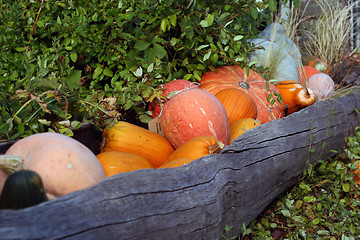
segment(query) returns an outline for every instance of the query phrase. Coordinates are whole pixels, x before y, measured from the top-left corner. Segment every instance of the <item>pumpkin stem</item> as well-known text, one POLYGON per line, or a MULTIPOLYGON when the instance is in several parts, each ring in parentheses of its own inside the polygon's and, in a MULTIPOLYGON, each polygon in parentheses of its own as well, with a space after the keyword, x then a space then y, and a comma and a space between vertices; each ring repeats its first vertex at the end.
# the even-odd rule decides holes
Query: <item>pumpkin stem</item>
POLYGON ((243 82, 241 80, 238 84, 239 86, 245 89, 249 89, 250 86, 249 85, 247 82, 243 82))
POLYGON ((209 154, 216 154, 220 152, 224 147, 225 145, 220 141, 218 141, 218 142, 212 145, 208 146, 209 154))
POLYGON ((0 155, 0 169, 4 170, 6 173, 10 175, 10 174, 19 170, 23 169, 23 163, 22 165, 23 160, 22 157, 14 155, 0 155))

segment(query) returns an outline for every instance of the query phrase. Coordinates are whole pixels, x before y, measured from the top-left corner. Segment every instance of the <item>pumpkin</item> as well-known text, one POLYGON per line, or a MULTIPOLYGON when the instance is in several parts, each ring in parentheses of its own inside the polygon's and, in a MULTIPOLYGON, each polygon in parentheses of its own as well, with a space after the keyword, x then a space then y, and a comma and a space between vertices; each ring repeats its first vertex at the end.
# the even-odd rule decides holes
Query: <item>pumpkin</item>
POLYGON ((97 157, 104 169, 107 178, 108 177, 120 173, 132 171, 142 169, 149 169, 154 168, 147 159, 139 155, 132 153, 116 151, 108 151, 106 152, 98 153, 97 157))
POLYGON ((161 135, 139 126, 123 121, 119 121, 113 126, 107 126, 103 132, 102 136, 102 140, 100 148, 100 152, 112 151, 116 151, 127 152, 137 154, 145 158, 155 167, 160 166, 163 162, 167 160, 174 150, 173 146, 171 144, 166 138, 161 135))
POLYGON ((227 88, 238 88, 250 95, 255 102, 257 107, 257 119, 263 123, 284 117, 284 109, 285 105, 275 99, 280 93, 278 89, 273 85, 269 83, 256 72, 252 70, 249 71, 249 75, 247 75, 246 70, 238 66, 223 66, 215 69, 215 71, 208 71, 201 77, 200 84, 201 82, 200 88, 206 90, 215 95, 221 90, 227 88), (273 96, 270 100, 269 97, 273 96))
POLYGON ((219 91, 215 96, 218 98, 225 108, 230 124, 236 120, 244 118, 252 118, 256 119, 257 115, 257 109, 256 105, 254 101, 248 94, 241 90, 236 88, 227 88, 219 91))
POLYGON ((59 133, 48 132, 31 135, 16 142, 7 150, 5 154, 18 156, 23 159, 23 168, 34 171, 39 174, 42 180, 49 199, 64 195, 74 191, 80 190, 93 185, 105 178, 105 173, 95 154, 84 145, 75 139, 59 133))
POLYGON ((229 122, 226 111, 220 100, 210 93, 199 88, 192 88, 178 93, 165 103, 162 113, 160 117, 162 129, 166 138, 170 141, 175 148, 177 148, 194 137, 211 135, 223 142, 225 144, 229 144, 229 122))
POLYGON ((330 67, 326 62, 314 56, 304 53, 301 54, 302 62, 303 66, 308 66, 313 67, 326 74, 329 74, 331 68, 330 67))
POLYGON ((168 163, 176 159, 186 158, 189 159, 195 160, 204 156, 212 154, 219 153, 222 149, 224 146, 224 144, 213 136, 197 136, 199 137, 195 137, 183 144, 172 153, 164 164, 168 163))
POLYGON ((174 92, 180 91, 186 89, 194 87, 199 87, 196 85, 197 84, 190 81, 182 79, 177 79, 161 85, 160 85, 158 90, 159 96, 159 97, 154 98, 152 102, 149 105, 148 110, 152 112, 152 118, 158 117, 160 113, 163 105, 166 101, 166 97, 169 93, 174 92))
POLYGON ((187 158, 177 158, 179 159, 175 159, 166 163, 165 163, 158 168, 167 168, 180 167, 185 165, 195 160, 187 158))
POLYGON ((48 200, 43 185, 41 178, 37 173, 31 170, 19 170, 9 175, 5 182, 4 186, 1 193, 0 200, 0 209, 20 209, 32 206, 39 204, 48 200))
POLYGON ((315 101, 315 95, 311 89, 308 89, 303 85, 296 81, 290 80, 286 81, 280 82, 275 85, 279 90, 282 96, 284 102, 287 106, 287 114, 290 114, 310 105, 314 103, 315 101))
POLYGON ((321 73, 321 71, 314 67, 310 66, 304 66, 302 67, 298 67, 298 71, 300 83, 305 84, 307 83, 307 79, 313 75, 319 73, 321 73))
POLYGON ((318 73, 320 74, 315 74, 310 77, 307 84, 308 88, 311 89, 314 93, 317 99, 323 99, 330 96, 334 91, 334 88, 335 84, 331 77, 328 75, 324 73, 318 73))
POLYGON ((240 119, 233 122, 230 126, 230 144, 237 138, 240 136, 246 131, 255 127, 261 125, 261 122, 257 120, 251 118, 247 118, 245 119, 240 119))

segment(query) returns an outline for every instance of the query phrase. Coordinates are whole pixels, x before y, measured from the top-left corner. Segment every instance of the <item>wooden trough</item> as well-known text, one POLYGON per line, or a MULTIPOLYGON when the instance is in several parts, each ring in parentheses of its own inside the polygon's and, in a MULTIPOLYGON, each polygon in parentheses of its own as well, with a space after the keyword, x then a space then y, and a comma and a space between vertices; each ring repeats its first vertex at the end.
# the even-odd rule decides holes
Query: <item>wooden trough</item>
POLYGON ((320 101, 309 107, 282 119, 271 121, 246 132, 232 144, 224 148, 220 154, 204 157, 180 168, 158 169, 147 169, 115 175, 94 186, 33 207, 20 210, 0 210, 0 239, 119 239, 123 240, 128 239, 187 239, 221 239, 226 225, 233 226, 231 236, 241 234, 242 223, 247 224, 258 216, 273 201, 297 182, 308 162, 312 163, 319 159, 325 159, 333 155, 332 150, 340 150, 344 145, 344 138, 349 135, 358 124, 360 104, 360 89, 339 98, 320 101), (315 149, 311 154, 309 149, 315 149))

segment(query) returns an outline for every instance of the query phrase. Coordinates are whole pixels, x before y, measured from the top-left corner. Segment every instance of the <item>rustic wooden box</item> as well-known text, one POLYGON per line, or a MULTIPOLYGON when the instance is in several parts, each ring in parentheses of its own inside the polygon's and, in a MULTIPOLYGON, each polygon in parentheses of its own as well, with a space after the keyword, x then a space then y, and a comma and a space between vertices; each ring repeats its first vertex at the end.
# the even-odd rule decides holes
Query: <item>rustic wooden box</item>
POLYGON ((319 159, 325 159, 335 154, 330 150, 340 150, 344 144, 344 138, 350 134, 359 123, 360 92, 358 89, 340 98, 320 101, 309 107, 282 119, 271 121, 248 131, 229 146, 225 147, 220 154, 203 157, 183 167, 166 169, 148 169, 115 175, 94 186, 27 209, 17 210, 0 210, 0 239, 138 239, 173 239, 220 239, 226 225, 233 226, 231 235, 240 235, 242 223, 247 224, 254 219, 272 202, 281 194, 296 183, 303 172, 308 162, 312 163, 319 159), (310 147, 315 152, 309 153, 310 147))

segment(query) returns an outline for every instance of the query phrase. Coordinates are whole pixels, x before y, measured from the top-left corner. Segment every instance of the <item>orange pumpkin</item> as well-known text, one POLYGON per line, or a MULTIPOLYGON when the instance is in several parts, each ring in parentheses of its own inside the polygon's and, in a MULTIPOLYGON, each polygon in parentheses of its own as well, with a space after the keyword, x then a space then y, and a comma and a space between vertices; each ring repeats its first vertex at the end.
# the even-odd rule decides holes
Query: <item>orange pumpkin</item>
POLYGON ((178 158, 180 159, 175 159, 164 164, 159 167, 160 168, 170 168, 183 166, 195 160, 187 158, 178 158))
POLYGON ((305 84, 307 83, 307 79, 313 75, 319 73, 321 73, 321 71, 314 67, 310 66, 304 66, 302 67, 298 67, 299 81, 300 83, 305 84))
POLYGON ((261 125, 261 122, 257 120, 250 118, 246 118, 244 119, 240 119, 233 122, 230 126, 230 144, 237 138, 243 134, 244 132, 257 126, 261 125))
POLYGON ((215 95, 220 101, 224 106, 228 116, 230 124, 236 120, 244 118, 252 118, 256 119, 257 115, 257 109, 256 105, 254 101, 248 94, 241 90, 236 88, 227 88, 220 91, 215 95))
POLYGON ((96 155, 104 170, 107 177, 120 173, 132 171, 142 169, 149 169, 154 168, 147 159, 139 155, 132 153, 116 151, 106 151, 108 152, 103 152, 96 155))
POLYGON ((165 103, 165 104, 160 117, 162 129, 166 138, 170 141, 175 148, 177 148, 194 137, 211 135, 223 142, 225 144, 229 144, 229 122, 226 111, 220 100, 210 93, 199 88, 192 88, 178 93, 165 103))
POLYGON ((100 147, 100 152, 111 151, 117 151, 133 153, 137 154, 144 157, 155 167, 161 166, 163 162, 167 160, 174 150, 170 142, 164 137, 156 133, 146 129, 124 121, 118 121, 114 126, 110 126, 106 127, 103 133, 101 146, 100 147))
POLYGON ((199 137, 195 137, 183 144, 172 153, 164 164, 176 159, 185 158, 194 160, 204 156, 220 152, 224 146, 224 144, 213 136, 197 136, 199 137))
POLYGON ((269 83, 256 72, 252 70, 249 71, 249 75, 247 75, 246 70, 238 66, 223 66, 215 69, 215 71, 207 71, 202 77, 200 81, 200 88, 206 90, 215 95, 221 90, 227 88, 237 88, 249 94, 255 102, 257 106, 257 119, 263 123, 276 119, 278 119, 285 116, 284 111, 284 105, 273 98, 269 99, 269 95, 275 97, 280 93, 276 87, 269 83))
POLYGON ((290 114, 310 105, 314 103, 315 101, 315 96, 314 92, 298 82, 293 80, 289 80, 285 81, 279 82, 275 85, 278 88, 282 96, 284 102, 287 106, 287 114, 290 114))

